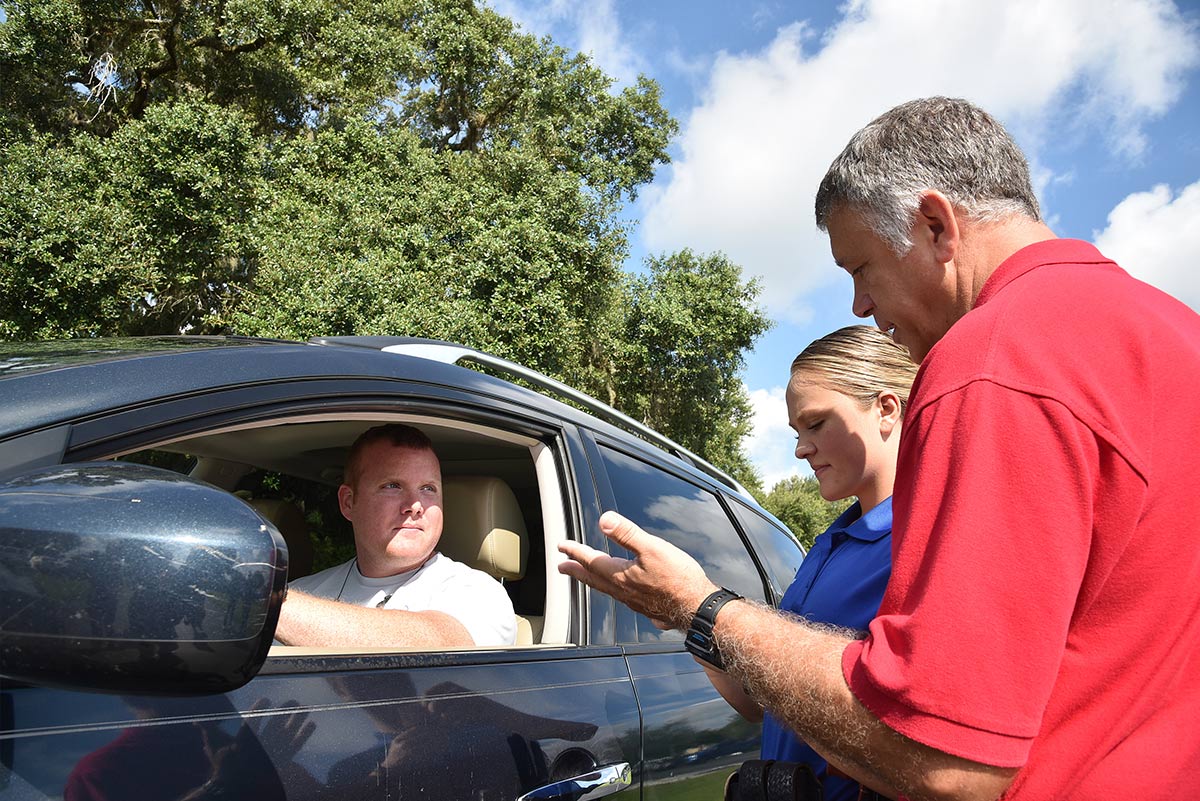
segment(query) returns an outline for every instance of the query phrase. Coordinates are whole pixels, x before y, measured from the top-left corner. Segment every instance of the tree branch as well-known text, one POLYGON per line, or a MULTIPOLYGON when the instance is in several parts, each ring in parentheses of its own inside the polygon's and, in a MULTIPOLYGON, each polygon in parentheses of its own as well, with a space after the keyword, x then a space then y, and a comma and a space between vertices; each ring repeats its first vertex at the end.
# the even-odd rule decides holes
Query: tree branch
POLYGON ((254 41, 237 45, 226 44, 219 35, 212 35, 191 40, 186 43, 190 46, 202 47, 226 54, 237 54, 255 51, 270 43, 271 39, 261 35, 254 41))
POLYGON ((450 144, 449 149, 456 152, 471 151, 476 150, 480 141, 489 127, 495 124, 505 117, 513 108, 521 95, 521 91, 515 91, 507 97, 490 113, 476 112, 467 115, 467 134, 458 143, 450 144))
POLYGON ((183 11, 180 3, 176 2, 172 9, 173 14, 164 26, 159 26, 159 41, 166 53, 166 57, 156 65, 137 71, 137 83, 129 108, 129 113, 132 118, 139 119, 143 114, 148 103, 153 81, 162 76, 176 70, 178 65, 176 45, 182 26, 183 11))

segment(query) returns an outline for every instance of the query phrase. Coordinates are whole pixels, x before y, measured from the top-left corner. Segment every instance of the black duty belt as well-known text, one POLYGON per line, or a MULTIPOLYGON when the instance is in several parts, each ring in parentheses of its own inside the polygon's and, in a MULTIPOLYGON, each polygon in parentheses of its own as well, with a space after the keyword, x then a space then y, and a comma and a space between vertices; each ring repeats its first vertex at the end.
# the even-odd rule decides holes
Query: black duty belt
MULTIPOLYGON (((750 760, 743 763, 726 781, 724 801, 823 801, 823 791, 821 783, 809 765, 801 763, 769 760, 750 760)), ((883 797, 871 790, 862 787, 859 797, 860 801, 883 801, 883 797)))

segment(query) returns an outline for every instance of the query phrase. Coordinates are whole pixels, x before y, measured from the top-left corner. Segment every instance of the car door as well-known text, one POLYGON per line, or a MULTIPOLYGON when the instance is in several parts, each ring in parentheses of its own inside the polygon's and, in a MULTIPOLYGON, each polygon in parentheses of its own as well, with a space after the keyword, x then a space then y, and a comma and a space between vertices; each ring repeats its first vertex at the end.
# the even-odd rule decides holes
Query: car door
MULTIPOLYGON (((617 639, 626 654, 643 714, 644 762, 644 799, 720 798, 726 778, 743 760, 756 757, 760 744, 760 725, 743 720, 715 691, 702 668, 684 648, 681 632, 659 630, 646 618, 620 605, 616 619, 617 639)), ((698 478, 640 452, 620 441, 597 435, 588 445, 594 462, 602 465, 597 481, 606 508, 615 509, 651 533, 664 538, 693 555, 713 580, 754 600, 776 603, 752 552, 733 523, 719 493, 698 478)))
MULTIPOLYGON (((586 616, 584 590, 570 586, 565 594, 545 593, 559 635, 525 646, 428 652, 285 652, 270 656, 258 675, 238 691, 212 696, 106 695, 41 687, 0 679, 0 796, 25 799, 196 799, 242 797, 260 799, 427 799, 465 801, 512 799, 547 788, 562 780, 596 773, 620 790, 621 767, 641 763, 640 719, 634 687, 621 649, 607 636, 613 616, 612 602, 598 598, 586 616)), ((103 459, 222 432, 245 432, 345 418, 417 421, 449 429, 460 426, 528 443, 539 486, 542 539, 537 556, 544 570, 552 558, 543 553, 555 536, 579 537, 600 511, 587 463, 573 427, 531 409, 455 389, 399 381, 355 380, 284 382, 219 390, 74 421, 64 461, 103 459)), ((124 592, 179 594, 168 571, 124 592)), ((73 591, 66 576, 54 591, 73 591)), ((636 783, 620 796, 638 798, 636 783)))

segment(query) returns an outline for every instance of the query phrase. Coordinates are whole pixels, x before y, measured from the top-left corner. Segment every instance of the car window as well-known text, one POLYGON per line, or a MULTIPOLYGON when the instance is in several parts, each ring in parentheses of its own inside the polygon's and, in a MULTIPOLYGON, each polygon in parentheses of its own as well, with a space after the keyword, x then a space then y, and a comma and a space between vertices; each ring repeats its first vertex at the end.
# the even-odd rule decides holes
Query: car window
POLYGON ((751 541, 760 560, 766 570, 777 603, 781 598, 784 592, 791 583, 804 557, 805 553, 793 535, 771 520, 738 501, 731 501, 730 505, 735 517, 751 541))
POLYGON ((214 483, 246 501, 280 530, 289 547, 289 581, 338 565, 355 556, 352 528, 339 511, 336 484, 312 481, 282 472, 180 452, 187 443, 175 443, 172 451, 147 449, 122 456, 120 460, 164 468, 214 483))
MULTIPOLYGON (((663 538, 692 555, 701 565, 713 581, 751 599, 766 601, 762 577, 740 535, 714 493, 666 471, 609 447, 601 446, 600 450, 614 495, 618 511, 650 533, 663 538)), ((636 634, 619 625, 618 636, 625 641, 649 642, 665 639, 682 639, 680 632, 661 632, 643 618, 636 623, 636 634)))
MULTIPOLYGON (((466 423, 425 417, 415 421, 431 438, 439 456, 445 492, 457 485, 456 508, 447 512, 447 527, 437 549, 450 557, 492 574, 504 586, 518 617, 518 645, 567 642, 570 613, 569 579, 547 581, 547 529, 554 540, 565 538, 563 509, 544 507, 564 497, 557 483, 556 453, 540 440, 466 423), (461 554, 453 552, 449 521, 480 521, 478 501, 494 499, 496 484, 510 490, 525 524, 519 536, 526 542, 527 554, 520 577, 494 572, 482 562, 484 550, 461 554), (547 604, 554 604, 550 621, 546 615, 547 604)), ((347 562, 355 556, 353 529, 339 511, 337 495, 346 451, 360 432, 384 420, 358 418, 287 420, 234 429, 210 431, 116 456, 123 460, 170 469, 213 484, 243 499, 274 524, 289 545, 289 581, 347 562)), ((276 646, 272 656, 299 655, 276 646)))

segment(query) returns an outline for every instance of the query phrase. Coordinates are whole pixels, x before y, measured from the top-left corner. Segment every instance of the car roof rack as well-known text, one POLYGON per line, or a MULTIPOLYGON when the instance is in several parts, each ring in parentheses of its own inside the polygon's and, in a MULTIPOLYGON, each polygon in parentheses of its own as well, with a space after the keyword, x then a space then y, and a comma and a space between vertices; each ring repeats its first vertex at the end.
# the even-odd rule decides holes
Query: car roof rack
POLYGON ((713 478, 748 497, 752 497, 747 489, 730 475, 678 443, 591 396, 537 371, 506 359, 466 346, 439 340, 405 337, 375 336, 328 336, 309 339, 312 344, 348 345, 421 358, 442 363, 459 365, 469 362, 490 367, 510 376, 517 377, 545 391, 573 401, 606 422, 642 438, 677 457, 683 457, 696 468, 713 478))

